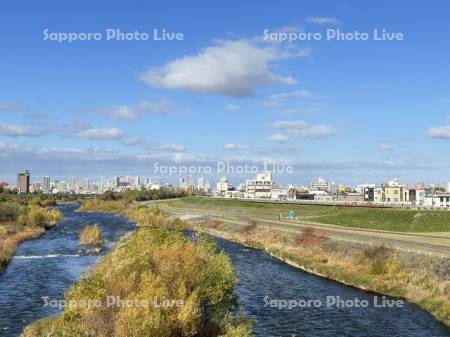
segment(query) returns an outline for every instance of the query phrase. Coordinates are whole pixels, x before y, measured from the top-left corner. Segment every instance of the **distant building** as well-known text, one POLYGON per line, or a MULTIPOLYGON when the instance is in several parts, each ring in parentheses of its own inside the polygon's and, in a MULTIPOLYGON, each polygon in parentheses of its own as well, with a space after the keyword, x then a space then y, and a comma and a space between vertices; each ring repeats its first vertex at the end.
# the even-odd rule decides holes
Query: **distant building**
POLYGON ((89 180, 87 179, 83 179, 81 186, 82 192, 85 193, 89 193, 90 191, 89 184, 89 180))
POLYGON ((449 181, 446 188, 446 192, 449 193, 450 193, 450 183, 449 181))
POLYGON ((263 172, 265 173, 260 173, 256 175, 256 179, 248 180, 246 182, 246 193, 247 197, 254 198, 271 198, 271 194, 273 185, 272 178, 272 172, 263 172))
POLYGON ((211 186, 209 180, 206 179, 202 177, 198 179, 197 187, 198 191, 205 193, 209 193, 211 186))
POLYGON ((271 199, 276 200, 287 200, 289 195, 289 189, 285 188, 273 188, 271 194, 271 199))
POLYGON ((372 202, 374 201, 375 189, 376 188, 372 187, 367 186, 363 188, 364 201, 367 202, 372 202))
MULTIPOLYGON (((320 177, 316 180, 318 181, 311 182, 310 187, 311 190, 316 191, 330 191, 331 187, 331 184, 327 182, 324 178, 320 177)), ((339 186, 337 190, 339 191, 339 186)), ((341 187, 342 189, 342 186, 341 187)), ((345 186, 344 187, 345 189, 345 186)))
POLYGON ((78 184, 78 177, 76 176, 71 176, 69 179, 69 190, 72 192, 78 192, 79 187, 78 184))
POLYGON ((435 193, 437 194, 427 195, 425 198, 424 206, 428 207, 439 208, 450 208, 450 193, 435 193))
POLYGON ((215 192, 216 196, 225 196, 226 192, 230 189, 230 185, 226 177, 221 177, 217 183, 215 192))
POLYGON ((68 186, 66 182, 64 181, 55 181, 55 186, 57 194, 58 193, 63 193, 67 192, 68 188, 68 186))
POLYGON ((23 171, 25 172, 19 172, 17 175, 17 185, 18 193, 22 193, 27 194, 30 192, 30 174, 28 170, 23 171))
POLYGON ((43 192, 45 193, 49 193, 50 191, 50 178, 49 176, 46 176, 42 177, 42 183, 41 187, 43 192))
POLYGON ((191 176, 184 178, 180 179, 180 189, 186 191, 187 191, 194 187, 193 180, 192 176, 191 176))
POLYGON ((393 179, 386 184, 379 187, 375 188, 374 193, 374 203, 410 203, 409 191, 408 186, 399 184, 398 179, 393 179))

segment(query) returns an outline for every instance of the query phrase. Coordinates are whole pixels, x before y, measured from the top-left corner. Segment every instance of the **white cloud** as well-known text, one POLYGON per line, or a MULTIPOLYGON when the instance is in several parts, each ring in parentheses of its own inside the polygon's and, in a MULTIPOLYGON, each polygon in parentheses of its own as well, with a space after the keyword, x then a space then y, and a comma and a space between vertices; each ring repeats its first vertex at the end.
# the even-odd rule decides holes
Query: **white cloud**
POLYGON ((394 150, 394 147, 390 144, 380 144, 378 147, 379 150, 385 152, 389 152, 394 150))
POLYGON ((164 143, 157 147, 158 150, 161 150, 171 152, 183 152, 185 151, 185 147, 182 145, 174 143, 164 143))
POLYGON ((270 62, 288 57, 291 55, 272 46, 258 46, 255 41, 242 39, 234 41, 218 41, 212 46, 204 48, 197 55, 184 57, 176 59, 159 68, 151 68, 140 76, 141 80, 155 87, 186 90, 201 93, 237 97, 250 96, 256 87, 273 84, 295 84, 294 78, 275 75, 269 68, 270 62))
POLYGON ((125 105, 120 106, 112 111, 108 111, 106 114, 112 118, 113 120, 117 120, 131 122, 135 122, 144 115, 150 114, 161 115, 166 115, 180 111, 173 102, 165 99, 160 99, 152 101, 144 100, 139 102, 135 106, 125 105))
POLYGON ((19 112, 23 112, 27 111, 27 108, 20 104, 16 103, 0 103, 0 111, 10 111, 19 112))
POLYGON ((433 138, 450 139, 450 125, 446 125, 448 126, 441 126, 429 128, 428 132, 429 136, 433 138))
POLYGON ((160 100, 152 101, 143 101, 139 102, 138 107, 139 110, 145 113, 164 115, 178 111, 177 110, 175 104, 168 100, 164 99, 158 99, 160 100))
POLYGON ((240 109, 240 106, 235 104, 228 104, 227 107, 228 110, 232 111, 236 111, 240 109))
POLYGON ((311 124, 307 122, 300 120, 293 121, 276 121, 272 126, 276 129, 285 130, 291 135, 306 138, 321 138, 331 136, 335 134, 335 130, 332 126, 320 124, 311 124))
POLYGON ((236 150, 249 148, 249 146, 244 144, 239 144, 229 143, 224 145, 224 149, 232 150, 236 150))
POLYGON ((283 143, 287 142, 289 140, 289 136, 279 133, 271 135, 268 139, 269 141, 283 143))
POLYGON ((123 131, 119 129, 114 127, 112 128, 99 128, 96 127, 88 129, 78 132, 78 137, 86 139, 107 139, 114 140, 121 139, 124 135, 123 131))
POLYGON ((125 121, 132 122, 136 121, 138 117, 137 113, 134 108, 130 107, 126 105, 123 105, 112 111, 109 114, 113 120, 121 120, 125 121))
POLYGON ((270 95, 267 100, 263 101, 261 105, 268 107, 278 107, 287 100, 293 98, 308 98, 312 96, 312 93, 306 90, 296 90, 294 91, 288 92, 284 92, 270 95))
POLYGON ((341 21, 334 17, 328 17, 310 16, 312 17, 307 17, 306 21, 309 23, 317 24, 321 25, 325 25, 334 24, 336 25, 341 23, 341 21))
POLYGON ((290 108, 278 111, 277 110, 277 114, 282 115, 302 114, 306 114, 315 113, 322 111, 320 108, 310 107, 298 107, 294 108, 290 108))
POLYGON ((16 126, 18 125, 6 124, 2 123, 1 125, 0 123, 0 136, 15 137, 33 137, 42 136, 43 134, 40 130, 33 129, 26 127, 16 126))

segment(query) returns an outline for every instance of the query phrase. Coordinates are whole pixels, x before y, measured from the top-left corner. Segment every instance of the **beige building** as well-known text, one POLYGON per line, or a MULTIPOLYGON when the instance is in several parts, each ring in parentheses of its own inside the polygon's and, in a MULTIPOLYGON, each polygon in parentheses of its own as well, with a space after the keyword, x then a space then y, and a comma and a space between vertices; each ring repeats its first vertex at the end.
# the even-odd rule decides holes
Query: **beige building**
POLYGON ((226 177, 221 177, 218 182, 217 181, 215 195, 218 196, 225 196, 226 192, 230 189, 230 186, 226 177))
POLYGON ((380 187, 374 188, 374 203, 403 203, 410 202, 409 191, 407 185, 400 185, 396 179, 394 179, 387 184, 380 187))
POLYGON ((17 176, 17 185, 18 193, 24 193, 26 194, 30 192, 30 174, 28 170, 26 170, 26 171, 18 173, 17 176))
POLYGON ((246 182, 246 197, 255 198, 271 198, 272 189, 273 185, 272 180, 272 172, 268 171, 270 172, 259 173, 256 175, 256 179, 248 180, 246 182))

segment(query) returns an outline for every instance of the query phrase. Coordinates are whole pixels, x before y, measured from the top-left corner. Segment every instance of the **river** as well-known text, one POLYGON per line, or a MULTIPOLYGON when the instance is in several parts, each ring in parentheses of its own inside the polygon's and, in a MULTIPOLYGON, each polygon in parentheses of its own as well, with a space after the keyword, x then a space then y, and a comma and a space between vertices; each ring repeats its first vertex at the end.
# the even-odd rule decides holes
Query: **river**
MULTIPOLYGON (((238 244, 221 239, 215 239, 221 249, 229 255, 237 271, 240 280, 235 290, 240 302, 247 314, 255 320, 254 332, 257 337, 343 336, 406 336, 410 337, 419 336, 450 336, 450 330, 414 305, 408 303, 402 308, 374 308, 374 295, 305 273, 278 261, 262 251, 246 248, 238 244), (339 308, 326 302, 331 299, 368 301, 369 306, 365 308, 339 308), (294 308, 277 308, 278 304, 283 304, 285 300, 295 300, 298 306, 294 308)), ((24 326, 37 319, 58 313, 58 309, 44 306, 43 297, 47 296, 51 299, 61 299, 65 290, 80 277, 81 272, 97 261, 98 256, 79 256, 78 251, 78 234, 84 224, 98 224, 105 238, 110 242, 108 248, 122 236, 134 229, 134 224, 122 217, 106 213, 91 213, 75 212, 76 206, 61 206, 65 219, 38 239, 22 243, 18 248, 12 261, 0 275, 0 336, 15 337, 19 336, 24 326)))

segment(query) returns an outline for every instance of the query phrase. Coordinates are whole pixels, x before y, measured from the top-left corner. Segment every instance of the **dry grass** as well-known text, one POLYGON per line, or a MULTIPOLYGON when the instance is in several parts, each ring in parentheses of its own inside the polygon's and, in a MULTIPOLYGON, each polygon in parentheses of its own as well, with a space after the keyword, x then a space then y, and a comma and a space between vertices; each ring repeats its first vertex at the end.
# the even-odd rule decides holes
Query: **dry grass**
POLYGON ((35 228, 27 228, 23 230, 16 233, 10 234, 0 239, 0 268, 4 267, 9 262, 13 255, 18 244, 23 241, 36 238, 41 235, 42 235, 45 230, 39 226, 35 228))
POLYGON ((79 244, 84 245, 94 245, 101 244, 103 241, 102 235, 100 230, 96 224, 92 225, 88 225, 84 226, 80 233, 79 238, 79 244))

